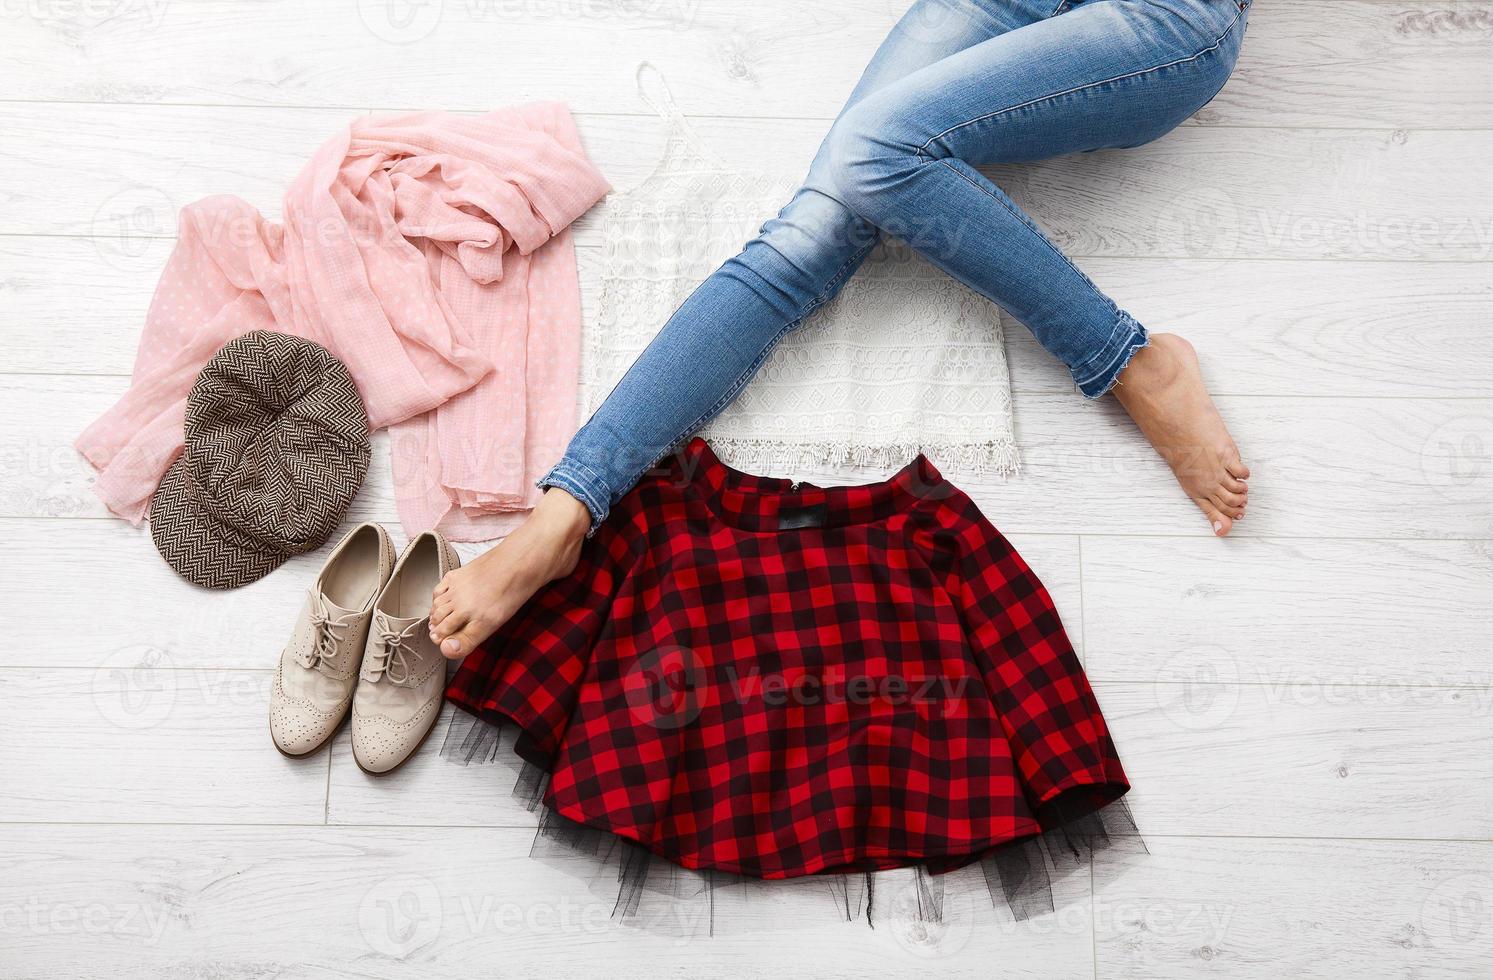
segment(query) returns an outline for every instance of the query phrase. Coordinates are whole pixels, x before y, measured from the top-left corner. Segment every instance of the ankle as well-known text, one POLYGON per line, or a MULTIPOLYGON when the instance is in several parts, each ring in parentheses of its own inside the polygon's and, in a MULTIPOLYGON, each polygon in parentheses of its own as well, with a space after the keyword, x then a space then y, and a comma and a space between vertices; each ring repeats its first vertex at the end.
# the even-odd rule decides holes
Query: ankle
POLYGON ((1122 390, 1139 391, 1163 389, 1175 382, 1182 373, 1183 365, 1173 349, 1173 340, 1181 340, 1170 335, 1155 335, 1150 344, 1136 351, 1130 361, 1117 377, 1116 393, 1122 390))
POLYGON ((582 540, 590 526, 591 516, 587 506, 561 487, 547 487, 531 517, 564 543, 568 544, 582 540))

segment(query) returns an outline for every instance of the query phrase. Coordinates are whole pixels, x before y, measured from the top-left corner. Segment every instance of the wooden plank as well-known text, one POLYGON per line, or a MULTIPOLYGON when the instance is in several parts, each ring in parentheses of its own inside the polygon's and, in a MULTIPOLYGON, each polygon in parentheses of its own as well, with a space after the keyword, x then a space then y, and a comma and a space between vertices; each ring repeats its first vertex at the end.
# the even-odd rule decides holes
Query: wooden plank
MULTIPOLYGON (((0 714, 9 746, 0 785, 0 813, 5 821, 320 823, 324 818, 326 760, 296 765, 275 751, 268 732, 268 671, 181 670, 170 652, 148 643, 117 646, 94 670, 54 668, 0 669, 0 714)), ((26 636, 42 646, 52 628, 27 629, 26 636)))
MULTIPOLYGON (((1075 155, 1025 167, 997 167, 992 174, 1062 247, 1075 256, 1141 256, 1203 259, 1220 264, 1247 258, 1485 260, 1493 257, 1493 189, 1482 176, 1481 161, 1493 154, 1493 131, 1208 130, 1190 127, 1142 149, 1075 155)), ((173 235, 176 208, 210 194, 235 193, 275 216, 283 189, 314 148, 356 112, 259 107, 131 106, 0 103, 0 130, 19 134, 0 150, 0 233, 87 235, 101 240, 102 258, 138 272, 143 239, 173 235), (39 171, 50 177, 43 185, 31 178, 39 171)), ((698 126, 703 138, 736 167, 801 175, 824 133, 822 121, 707 119, 698 126)), ((655 119, 584 115, 579 120, 589 153, 618 190, 634 187, 658 166, 663 128, 655 119)), ((576 225, 580 244, 599 243, 598 208, 576 225)))
POLYGON ((1215 542, 1189 538, 1096 537, 1083 539, 1085 631, 1090 640, 1089 670, 1102 679, 1244 683, 1281 687, 1312 684, 1338 688, 1370 684, 1397 689, 1444 686, 1488 692, 1493 681, 1493 548, 1488 541, 1346 541, 1240 540, 1220 549, 1215 542))
MULTIPOLYGON (((1493 469, 1483 448, 1493 444, 1493 404, 1488 400, 1397 399, 1381 402, 1323 397, 1301 399, 1234 397, 1219 402, 1253 470, 1252 507, 1236 536, 1493 538, 1493 512, 1485 505, 1493 486, 1493 469)), ((1170 473, 1115 403, 1087 403, 1073 396, 1029 394, 1016 401, 1017 432, 1023 455, 1023 475, 1004 481, 962 479, 952 467, 946 475, 968 491, 996 525, 1009 532, 1211 535, 1206 522, 1175 485, 1170 473)), ((69 444, 124 388, 123 378, 0 375, 0 517, 103 517, 106 513, 89 488, 90 475, 69 444)), ((375 435, 373 465, 348 519, 389 519, 394 512, 385 433, 375 435)), ((885 476, 864 471, 816 469, 801 474, 804 478, 856 482, 885 476)), ((1229 554, 1229 543, 1217 543, 1220 558, 1229 554)))
POLYGON ((1150 854, 1118 853, 1096 861, 1097 976, 1106 980, 1291 977, 1306 980, 1337 980, 1348 975, 1381 978, 1482 977, 1493 954, 1493 929, 1486 911, 1493 906, 1493 843, 1231 839, 1203 840, 1182 838, 1150 840, 1150 854))
MULTIPOLYGON (((514 3, 492 0, 401 8, 374 3, 302 4, 273 0, 247 5, 218 0, 184 6, 145 2, 122 9, 66 4, 31 5, 7 20, 12 44, 5 98, 32 100, 486 109, 493 103, 559 98, 586 112, 636 112, 633 68, 649 58, 666 70, 687 112, 826 120, 836 114, 862 69, 910 0, 825 0, 808 8, 781 0, 742 6, 719 0, 677 0, 514 3)), ((1257 3, 1235 76, 1197 121, 1215 125, 1332 127, 1493 126, 1493 102, 1483 54, 1493 28, 1493 6, 1484 0, 1400 4, 1339 0, 1328 5, 1257 3)))
POLYGON ((0 838, 0 909, 5 909, 6 967, 10 975, 75 980, 210 976, 318 977, 356 975, 384 980, 444 976, 678 978, 706 976, 923 977, 932 959, 946 976, 988 976, 989 962, 1000 962, 1002 977, 1090 979, 1094 970, 1087 873, 1061 881, 1062 929, 1053 915, 1016 926, 992 911, 981 876, 965 877, 942 925, 910 922, 907 874, 892 874, 877 891, 878 926, 838 921, 829 891, 820 880, 766 883, 748 893, 721 887, 714 895, 714 935, 686 940, 686 931, 710 928, 703 897, 674 910, 648 904, 639 927, 614 926, 604 881, 591 890, 579 859, 546 863, 528 857, 530 833, 518 830, 380 827, 11 827, 0 838))
MULTIPOLYGON (((1316 396, 1326 394, 1381 398, 1405 396, 1487 396, 1493 393, 1493 345, 1484 342, 1493 319, 1493 270, 1481 263, 1381 262, 1210 261, 1098 257, 1079 260, 1082 268, 1107 293, 1154 331, 1178 332, 1196 345, 1215 394, 1316 396)), ((1073 391, 1070 375, 1018 324, 1007 319, 1004 329, 1014 391, 1073 391)))
POLYGON ((159 651, 176 668, 272 670, 286 641, 303 598, 336 540, 310 554, 294 558, 263 580, 234 590, 218 591, 199 588, 179 577, 157 556, 147 528, 136 529, 116 520, 0 521, 0 529, 15 554, 28 556, 28 560, 0 565, 0 587, 25 614, 32 642, 8 645, 0 654, 0 667, 103 667, 122 651, 150 648, 159 651), (87 614, 79 616, 79 580, 87 582, 87 614))
MULTIPOLYGON (((152 648, 163 653, 176 668, 273 670, 308 588, 349 523, 319 550, 293 559, 262 580, 231 591, 203 590, 178 577, 156 554, 147 532, 113 520, 63 520, 0 520, 0 531, 15 554, 30 556, 28 561, 0 563, 0 589, 25 616, 31 641, 0 647, 0 667, 101 667, 123 650, 152 648), (79 617, 77 591, 80 569, 86 570, 89 593, 88 615, 79 617), (48 624, 68 624, 66 629, 51 629, 48 624)), ((1045 582, 1077 645, 1081 637, 1081 600, 1077 537, 1015 535, 1012 540, 1045 582)), ((490 544, 474 543, 457 546, 467 560, 486 550, 490 544)), ((395 520, 380 515, 400 544, 404 539, 395 520)))
POLYGON ((1169 668, 1167 647, 1158 647, 1155 680, 1141 684, 1098 683, 1095 688, 1133 787, 1129 800, 1142 834, 1216 836, 1331 836, 1336 838, 1493 839, 1493 769, 1486 761, 1493 750, 1493 684, 1474 689, 1397 685, 1374 677, 1319 678, 1308 663, 1297 674, 1261 684, 1207 683, 1169 668))
MULTIPOLYGON (((1493 393, 1493 347, 1482 342, 1493 319, 1493 278, 1482 264, 1415 262, 1388 268, 1379 262, 1342 262, 1331 265, 1277 261, 1216 263, 1206 260, 1092 257, 1081 264, 1102 288, 1153 329, 1179 332, 1193 340, 1208 364, 1218 394, 1401 396, 1462 396, 1493 393)), ((8 270, 0 280, 0 331, 7 339, 7 370, 26 373, 129 374, 156 277, 172 245, 167 239, 137 239, 136 269, 99 260, 98 244, 84 237, 0 236, 0 263, 8 270)), ((1065 370, 1018 324, 1007 321, 1007 345, 1014 391, 1069 392, 1073 385, 1065 370)), ((594 324, 604 259, 598 249, 579 249, 583 316, 594 324)))

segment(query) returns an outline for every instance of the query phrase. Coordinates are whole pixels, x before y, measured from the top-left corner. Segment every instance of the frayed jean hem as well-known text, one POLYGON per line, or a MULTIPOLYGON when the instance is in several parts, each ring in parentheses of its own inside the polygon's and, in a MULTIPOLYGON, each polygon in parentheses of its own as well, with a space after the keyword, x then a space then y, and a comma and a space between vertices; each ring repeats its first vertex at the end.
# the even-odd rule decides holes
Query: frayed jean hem
POLYGON ((1097 399, 1109 391, 1137 351, 1149 345, 1150 341, 1146 328, 1127 313, 1120 311, 1111 337, 1100 351, 1079 367, 1072 370, 1072 376, 1081 393, 1088 399, 1097 399))

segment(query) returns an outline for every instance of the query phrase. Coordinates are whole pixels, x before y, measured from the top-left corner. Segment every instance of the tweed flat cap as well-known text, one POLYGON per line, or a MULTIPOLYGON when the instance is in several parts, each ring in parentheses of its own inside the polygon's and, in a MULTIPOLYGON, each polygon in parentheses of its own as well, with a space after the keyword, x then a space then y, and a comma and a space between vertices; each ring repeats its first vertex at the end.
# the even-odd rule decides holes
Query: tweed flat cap
POLYGON ((201 370, 186 401, 184 452, 165 474, 151 502, 151 535, 160 554, 182 577, 207 588, 230 589, 257 580, 291 557, 318 548, 335 531, 363 481, 370 461, 369 424, 361 397, 345 365, 322 346, 300 337, 255 330, 226 343, 201 370))

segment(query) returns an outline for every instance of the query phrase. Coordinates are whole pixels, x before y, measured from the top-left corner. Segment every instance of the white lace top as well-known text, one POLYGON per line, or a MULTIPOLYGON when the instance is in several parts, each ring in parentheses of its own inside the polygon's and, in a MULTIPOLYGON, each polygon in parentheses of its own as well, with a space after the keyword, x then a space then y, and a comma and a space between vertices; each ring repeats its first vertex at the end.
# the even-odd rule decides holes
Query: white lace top
MULTIPOLYGON (((823 464, 895 468, 922 451, 942 470, 965 475, 1014 472, 1018 464, 1002 330, 997 308, 896 242, 880 244, 833 301, 782 340, 737 399, 700 432, 724 461, 750 472, 780 476, 823 464)), ((642 94, 671 123, 666 149, 656 171, 638 187, 611 195, 602 206, 605 256, 599 311, 583 335, 581 417, 587 419, 687 295, 789 200, 798 183, 790 177, 739 172, 715 157, 675 108, 665 89, 661 104, 642 94)))

